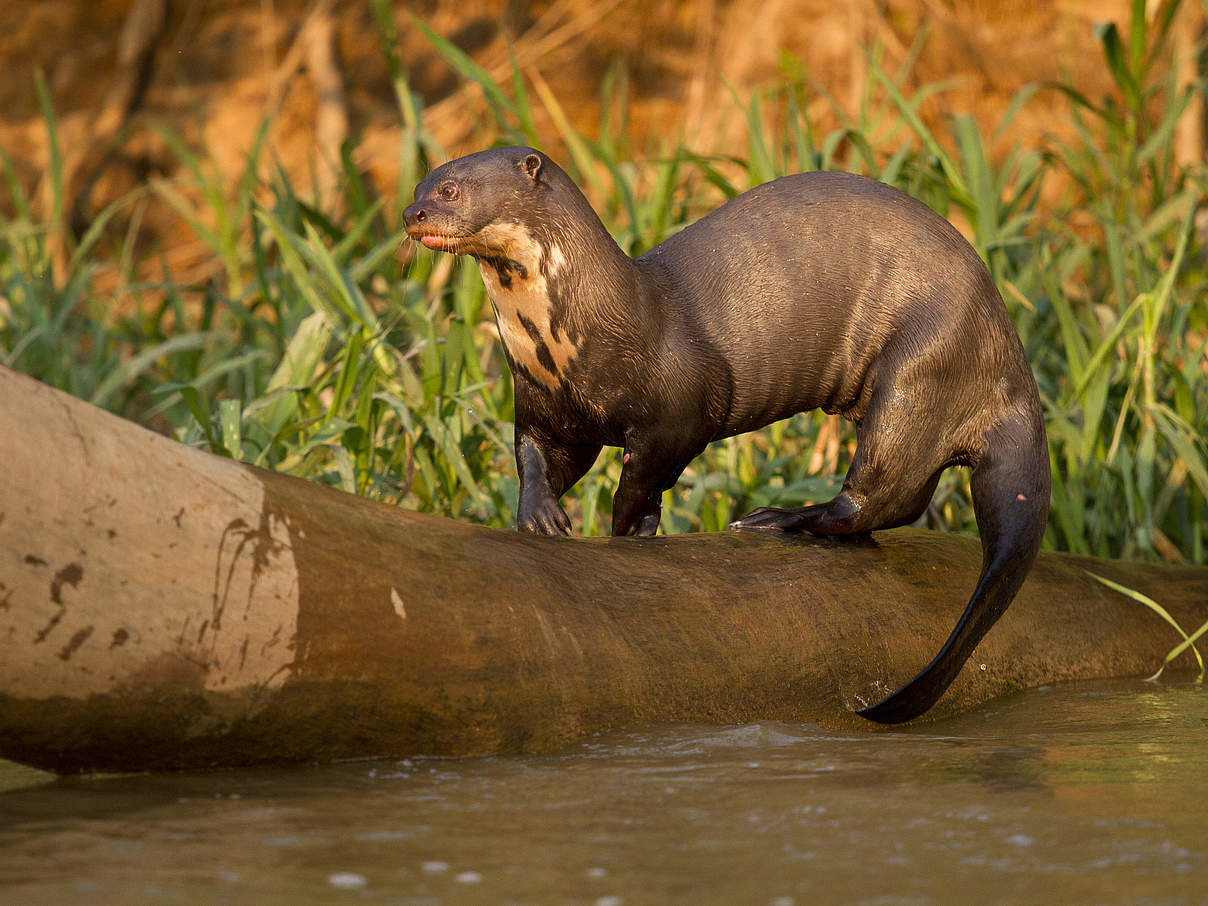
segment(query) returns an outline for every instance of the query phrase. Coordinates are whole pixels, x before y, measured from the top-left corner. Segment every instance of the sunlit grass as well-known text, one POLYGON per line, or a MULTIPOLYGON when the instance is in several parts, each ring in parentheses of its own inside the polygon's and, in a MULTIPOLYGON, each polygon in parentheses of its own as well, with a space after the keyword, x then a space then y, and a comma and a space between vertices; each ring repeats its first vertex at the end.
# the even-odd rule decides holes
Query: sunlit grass
MULTIPOLYGON (((60 156, 51 154, 51 208, 38 212, 1 154, 0 169, 13 201, 0 216, 0 362, 213 452, 323 482, 390 503, 499 526, 513 525, 517 486, 512 458, 512 387, 474 263, 410 247, 399 222, 413 183, 446 155, 423 128, 422 101, 411 91, 394 36, 389 3, 374 1, 402 124, 399 194, 385 197, 361 178, 348 147, 339 201, 321 210, 254 144, 238 181, 221 182, 206 154, 164 133, 184 176, 154 183, 105 210, 78 241, 64 227, 60 156), (150 282, 133 215, 148 192, 167 203, 216 260, 215 275, 196 285, 179 284, 164 265, 150 282), (95 274, 116 267, 120 304, 94 290, 95 274), (135 224, 123 235, 109 228, 120 220, 135 224)), ((964 225, 1003 291, 1042 389, 1054 472, 1053 508, 1046 546, 1092 554, 1205 561, 1205 501, 1208 497, 1208 295, 1203 238, 1193 225, 1208 188, 1206 169, 1175 164, 1171 132, 1188 99, 1157 62, 1168 50, 1167 19, 1148 25, 1138 2, 1126 37, 1113 27, 1101 30, 1103 60, 1117 87, 1110 97, 1092 102, 1070 85, 1029 86, 987 138, 969 116, 953 116, 942 135, 931 131, 917 111, 942 85, 906 92, 906 71, 887 72, 872 49, 866 93, 856 112, 834 108, 840 127, 821 133, 805 115, 816 90, 802 66, 786 59, 780 87, 730 102, 747 131, 746 154, 726 156, 681 144, 634 153, 620 69, 602 85, 600 126, 595 138, 574 130, 550 88, 519 73, 499 84, 437 34, 427 35, 461 77, 483 89, 489 131, 501 142, 546 144, 584 188, 622 248, 638 255, 726 198, 790 171, 836 168, 860 172, 899 186, 964 225), (1010 134, 1014 115, 1038 90, 1065 94, 1076 138, 993 157, 989 145, 1010 134), (1041 189, 1049 179, 1066 187, 1064 198, 1041 207, 1041 189), (538 135, 534 111, 544 111, 557 132, 538 135)), ((750 435, 712 445, 665 498, 664 531, 717 530, 754 506, 825 499, 834 493, 850 458, 852 428, 820 414, 805 414, 750 435)), ((620 463, 608 450, 566 499, 573 518, 588 533, 607 532, 620 463)), ((928 525, 973 531, 967 473, 949 471, 923 521, 928 525)), ((38 83, 52 150, 58 147, 53 111, 38 83)))

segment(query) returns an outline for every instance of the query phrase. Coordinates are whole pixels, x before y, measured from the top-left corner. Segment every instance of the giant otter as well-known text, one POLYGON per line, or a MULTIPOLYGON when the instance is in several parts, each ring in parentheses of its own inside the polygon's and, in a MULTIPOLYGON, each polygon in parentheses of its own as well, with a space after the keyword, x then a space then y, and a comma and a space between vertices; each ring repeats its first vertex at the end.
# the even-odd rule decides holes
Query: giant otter
POLYGON ((922 514, 946 466, 972 466, 972 494, 983 550, 982 573, 960 621, 935 659, 901 689, 859 714, 885 724, 910 720, 932 707, 1015 595, 1036 557, 1047 519, 1051 473, 1037 387, 1004 304, 978 254, 949 223, 922 203, 882 183, 841 172, 816 172, 783 177, 739 195, 635 260, 620 250, 574 182, 545 155, 526 147, 484 150, 437 167, 419 184, 404 217, 408 234, 429 248, 473 256, 479 264, 515 383, 515 452, 519 474, 518 528, 539 534, 569 534, 570 522, 558 499, 587 471, 604 445, 624 447, 623 467, 613 503, 613 534, 653 535, 660 519, 661 495, 709 442, 753 430, 798 412, 819 408, 857 423, 857 447, 841 492, 829 502, 792 509, 761 508, 733 523, 736 528, 851 536, 910 523, 922 514))

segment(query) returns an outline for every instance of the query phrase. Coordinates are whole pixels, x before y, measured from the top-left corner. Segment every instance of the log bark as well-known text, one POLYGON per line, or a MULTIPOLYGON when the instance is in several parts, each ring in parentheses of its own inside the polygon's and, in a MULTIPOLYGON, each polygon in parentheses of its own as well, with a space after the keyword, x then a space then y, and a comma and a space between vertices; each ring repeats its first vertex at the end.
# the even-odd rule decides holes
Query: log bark
MULTIPOLYGON (((458 755, 548 750, 597 731, 648 722, 794 721, 875 732, 851 712, 911 677, 938 648, 962 609, 978 572, 981 551, 974 538, 905 529, 857 543, 727 533, 639 539, 534 538, 393 508, 193 450, 5 369, 0 369, 0 640, 0 756, 61 772, 162 769, 419 754, 458 755)), ((1084 571, 1096 571, 1158 599, 1187 627, 1208 619, 1208 569, 1118 562, 1044 553, 1016 602, 929 717, 942 717, 1023 687, 1073 679, 1151 672, 1178 638, 1148 610, 1092 581, 1084 571)))

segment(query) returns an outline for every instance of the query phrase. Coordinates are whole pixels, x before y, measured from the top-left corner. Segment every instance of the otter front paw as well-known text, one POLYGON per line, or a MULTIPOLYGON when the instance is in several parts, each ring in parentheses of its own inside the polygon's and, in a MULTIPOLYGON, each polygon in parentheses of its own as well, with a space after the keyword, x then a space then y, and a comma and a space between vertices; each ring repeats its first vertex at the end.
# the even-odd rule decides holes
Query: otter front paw
POLYGON ((789 533, 796 533, 808 530, 807 508, 784 509, 771 507, 764 507, 755 510, 743 517, 730 523, 730 529, 742 531, 777 531, 789 533))
POLYGON ((571 532, 571 523, 566 513, 551 493, 544 495, 533 495, 533 499, 522 501, 518 514, 518 530, 529 534, 569 536, 571 532))

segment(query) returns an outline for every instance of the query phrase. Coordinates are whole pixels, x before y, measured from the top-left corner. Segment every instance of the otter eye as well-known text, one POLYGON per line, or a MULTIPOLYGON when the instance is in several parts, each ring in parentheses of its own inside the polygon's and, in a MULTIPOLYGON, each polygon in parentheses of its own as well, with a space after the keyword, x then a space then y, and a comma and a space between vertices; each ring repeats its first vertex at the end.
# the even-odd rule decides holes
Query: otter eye
POLYGON ((448 200, 454 200, 458 198, 459 194, 459 190, 456 184, 452 182, 445 182, 438 189, 438 193, 441 198, 448 200))

